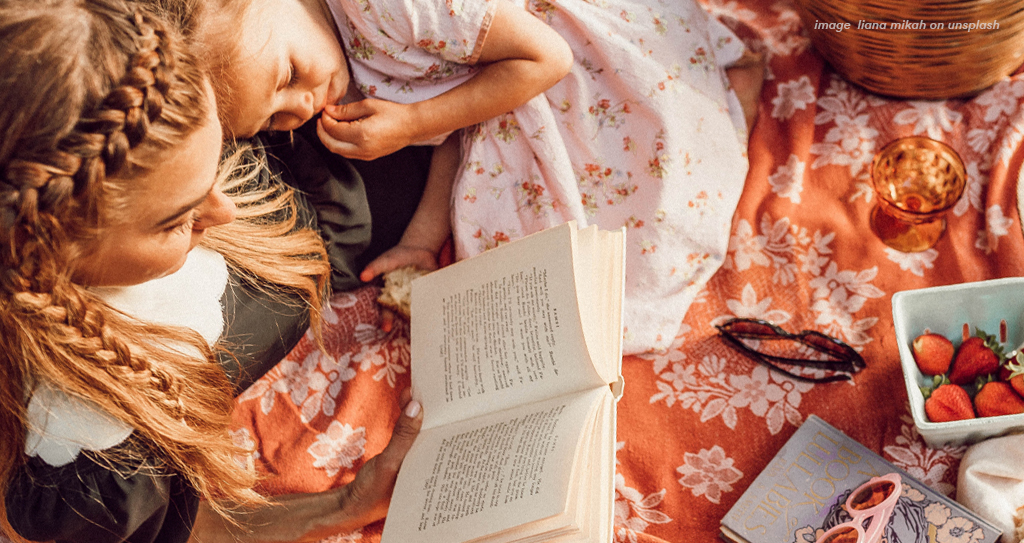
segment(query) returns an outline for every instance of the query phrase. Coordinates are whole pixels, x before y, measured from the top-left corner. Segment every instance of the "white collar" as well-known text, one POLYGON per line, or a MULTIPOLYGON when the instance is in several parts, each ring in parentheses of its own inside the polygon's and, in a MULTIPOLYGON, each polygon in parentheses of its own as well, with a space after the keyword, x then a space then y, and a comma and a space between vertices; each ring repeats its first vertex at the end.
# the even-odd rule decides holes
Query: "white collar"
POLYGON ((183 267, 172 274, 140 284, 124 287, 103 287, 89 289, 110 305, 138 319, 153 323, 191 328, 199 332, 211 345, 219 338, 225 323, 220 300, 227 285, 228 271, 223 256, 213 250, 197 247, 190 252, 183 267))

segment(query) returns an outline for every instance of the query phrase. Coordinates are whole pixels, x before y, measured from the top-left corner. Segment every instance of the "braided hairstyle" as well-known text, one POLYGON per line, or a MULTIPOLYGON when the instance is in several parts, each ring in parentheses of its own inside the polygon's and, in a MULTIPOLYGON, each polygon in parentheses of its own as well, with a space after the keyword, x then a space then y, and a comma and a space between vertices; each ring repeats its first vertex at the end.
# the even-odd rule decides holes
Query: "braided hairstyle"
MULTIPOLYGON (((217 511, 225 513, 230 505, 263 503, 253 489, 255 473, 238 468, 237 457, 245 451, 233 444, 227 431, 233 389, 203 338, 193 330, 142 323, 115 310, 73 280, 75 263, 118 212, 118 196, 133 174, 158 167, 162 153, 171 150, 206 122, 211 104, 207 81, 174 29, 144 6, 125 0, 0 0, 0 161, 0 437, 0 528, 14 537, 2 506, 11 474, 25 462, 26 397, 42 381, 91 402, 135 429, 136 438, 156 452, 165 469, 181 474, 217 511)), ((246 196, 253 205, 239 213, 251 219, 210 235, 212 247, 231 253, 232 228, 249 241, 269 232, 257 214, 269 211, 278 221, 261 255, 247 248, 225 256, 234 268, 245 267, 246 261, 261 260, 253 275, 277 273, 276 282, 304 295, 317 317, 328 265, 322 244, 311 231, 295 231, 293 213, 279 214, 281 208, 293 210, 290 194, 280 192, 269 197, 246 196)))

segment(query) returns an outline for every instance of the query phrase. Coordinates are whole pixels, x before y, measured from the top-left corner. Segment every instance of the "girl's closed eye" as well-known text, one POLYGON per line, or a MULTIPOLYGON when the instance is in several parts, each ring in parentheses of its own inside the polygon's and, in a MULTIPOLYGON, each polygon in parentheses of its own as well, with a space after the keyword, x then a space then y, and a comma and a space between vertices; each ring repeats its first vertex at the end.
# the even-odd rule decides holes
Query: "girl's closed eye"
POLYGON ((287 86, 290 87, 294 86, 298 82, 299 76, 298 78, 298 73, 293 63, 289 63, 289 69, 287 86))
MULTIPOLYGON (((298 73, 295 67, 294 63, 289 63, 287 79, 283 87, 279 91, 284 89, 293 87, 298 82, 299 78, 298 73)), ((275 126, 278 115, 277 113, 271 115, 260 130, 261 131, 271 131, 275 130, 275 126)))

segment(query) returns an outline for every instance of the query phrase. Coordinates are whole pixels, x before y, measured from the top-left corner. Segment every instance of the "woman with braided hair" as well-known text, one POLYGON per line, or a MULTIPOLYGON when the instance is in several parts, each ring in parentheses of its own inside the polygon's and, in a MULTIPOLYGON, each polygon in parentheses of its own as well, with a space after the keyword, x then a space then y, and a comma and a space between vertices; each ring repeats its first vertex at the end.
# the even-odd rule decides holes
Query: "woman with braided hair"
POLYGON ((367 462, 351 484, 324 493, 265 498, 253 491, 256 475, 237 461, 248 452, 231 441, 227 428, 233 393, 247 369, 217 364, 223 357, 221 298, 233 283, 251 283, 284 299, 299 299, 316 321, 329 270, 322 242, 310 228, 296 225, 303 211, 290 191, 268 182, 252 187, 260 167, 241 168, 241 177, 218 173, 222 135, 207 79, 168 25, 144 9, 121 0, 0 0, 0 177, 0 503, 0 532, 18 541, 180 543, 187 541, 311 541, 383 518, 396 472, 420 425, 419 404, 407 400, 389 446, 367 462))

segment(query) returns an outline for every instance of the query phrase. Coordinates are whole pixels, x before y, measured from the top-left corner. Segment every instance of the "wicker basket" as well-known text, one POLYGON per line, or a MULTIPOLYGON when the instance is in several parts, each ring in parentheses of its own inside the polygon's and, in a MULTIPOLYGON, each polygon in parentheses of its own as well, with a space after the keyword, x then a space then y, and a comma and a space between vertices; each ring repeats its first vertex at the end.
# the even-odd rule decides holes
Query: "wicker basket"
POLYGON ((1024 62, 1024 0, 796 0, 809 36, 820 53, 843 77, 875 93, 903 98, 941 99, 971 95, 980 91, 1013 72, 1024 62), (998 28, 954 28, 978 22, 985 24, 998 23, 998 28), (837 31, 835 26, 849 23, 847 28, 837 31), (884 28, 870 28, 884 23, 884 28))

